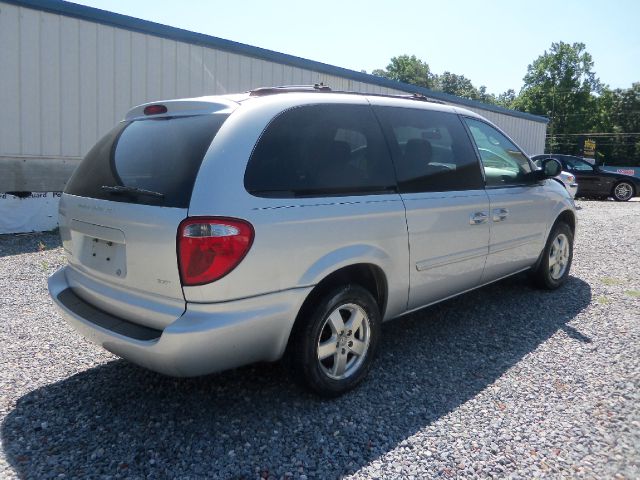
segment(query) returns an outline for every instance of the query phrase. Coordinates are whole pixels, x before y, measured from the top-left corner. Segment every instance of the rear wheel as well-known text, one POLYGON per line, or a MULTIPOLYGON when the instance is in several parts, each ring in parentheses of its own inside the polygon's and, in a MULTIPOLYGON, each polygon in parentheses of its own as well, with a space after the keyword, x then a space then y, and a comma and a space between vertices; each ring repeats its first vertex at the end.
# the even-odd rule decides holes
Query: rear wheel
POLYGON ((634 189, 633 185, 629 182, 625 181, 622 181, 617 183, 614 187, 612 195, 616 201, 627 201, 633 197, 634 193, 634 189))
POLYGON ((550 234, 546 244, 540 261, 536 269, 531 273, 535 284, 541 288, 552 290, 558 288, 565 282, 568 277, 573 257, 573 234, 570 228, 566 223, 560 222, 555 225, 550 234))
POLYGON ((378 306, 372 295, 365 289, 357 285, 347 285, 329 293, 301 314, 289 344, 288 362, 295 379, 303 385, 324 396, 337 396, 355 387, 366 376, 373 360, 379 338, 381 321, 378 306))

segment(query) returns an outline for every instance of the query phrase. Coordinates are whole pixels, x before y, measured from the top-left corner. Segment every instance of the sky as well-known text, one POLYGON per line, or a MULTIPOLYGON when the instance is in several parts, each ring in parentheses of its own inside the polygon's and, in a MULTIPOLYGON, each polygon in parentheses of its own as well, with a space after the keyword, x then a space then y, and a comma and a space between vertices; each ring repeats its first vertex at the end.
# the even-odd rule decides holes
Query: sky
POLYGON ((498 94, 511 88, 518 92, 529 65, 555 42, 583 42, 594 61, 594 71, 601 81, 613 88, 627 88, 640 79, 640 0, 581 1, 567 0, 506 1, 498 0, 487 2, 457 0, 441 1, 324 0, 313 2, 282 0, 271 2, 264 0, 77 0, 74 2, 135 17, 359 71, 386 67, 392 57, 404 54, 413 55, 428 63, 433 73, 451 72, 464 75, 477 87, 485 85, 490 93, 498 94))

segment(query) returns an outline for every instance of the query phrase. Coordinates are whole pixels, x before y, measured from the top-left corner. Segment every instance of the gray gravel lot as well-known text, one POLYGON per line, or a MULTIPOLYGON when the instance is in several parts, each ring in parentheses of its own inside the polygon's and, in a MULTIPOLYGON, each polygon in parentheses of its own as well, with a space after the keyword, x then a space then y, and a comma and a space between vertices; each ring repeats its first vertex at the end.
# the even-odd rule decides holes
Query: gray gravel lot
POLYGON ((640 478, 640 203, 582 202, 572 277, 561 290, 551 293, 530 289, 523 274, 384 325, 380 354, 367 381, 358 390, 333 401, 320 400, 292 386, 281 365, 259 365, 196 379, 172 379, 135 367, 88 343, 68 327, 55 312, 46 292, 46 277, 65 261, 55 234, 0 236, 0 391, 0 478, 337 478, 444 478, 531 477, 640 478))

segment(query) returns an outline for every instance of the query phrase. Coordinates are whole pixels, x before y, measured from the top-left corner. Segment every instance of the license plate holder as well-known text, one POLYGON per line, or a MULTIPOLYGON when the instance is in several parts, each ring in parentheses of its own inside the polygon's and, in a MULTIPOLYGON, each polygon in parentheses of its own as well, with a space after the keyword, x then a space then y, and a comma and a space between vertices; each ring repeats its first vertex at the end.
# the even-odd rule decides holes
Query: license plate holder
POLYGON ((117 242, 88 236, 85 236, 81 262, 85 266, 101 273, 120 278, 126 277, 125 245, 117 242))

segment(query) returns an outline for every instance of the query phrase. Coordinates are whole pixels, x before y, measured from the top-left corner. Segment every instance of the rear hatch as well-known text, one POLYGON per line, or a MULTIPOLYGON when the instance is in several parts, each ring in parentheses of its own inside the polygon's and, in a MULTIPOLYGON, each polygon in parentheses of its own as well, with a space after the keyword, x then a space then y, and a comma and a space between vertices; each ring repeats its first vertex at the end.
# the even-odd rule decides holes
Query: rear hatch
POLYGON ((99 141, 81 163, 66 186, 60 205, 60 232, 69 263, 66 273, 67 280, 76 294, 89 303, 111 314, 152 328, 163 329, 182 314, 185 307, 176 254, 176 237, 179 224, 186 217, 194 183, 202 161, 214 137, 236 104, 229 102, 176 101, 164 102, 158 107, 145 110, 145 106, 132 110, 126 119, 99 141))

